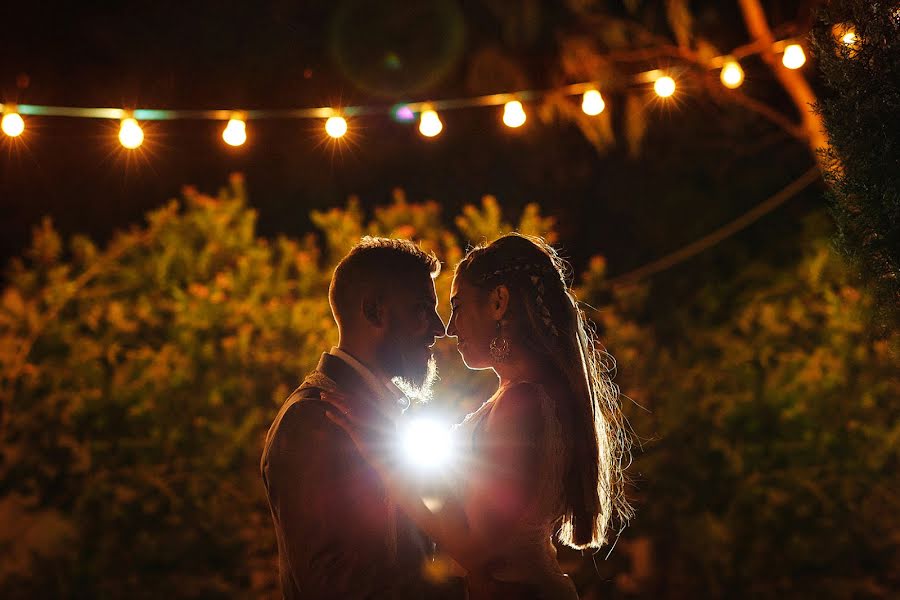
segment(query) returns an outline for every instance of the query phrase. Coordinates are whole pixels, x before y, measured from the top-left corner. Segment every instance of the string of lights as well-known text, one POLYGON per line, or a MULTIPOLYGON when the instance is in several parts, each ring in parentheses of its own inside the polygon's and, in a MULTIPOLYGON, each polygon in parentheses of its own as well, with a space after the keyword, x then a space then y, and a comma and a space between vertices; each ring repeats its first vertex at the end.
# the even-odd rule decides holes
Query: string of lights
MULTIPOLYGON (((332 138, 342 138, 350 129, 347 119, 370 115, 389 114, 399 122, 414 122, 418 114, 420 133, 427 138, 437 137, 445 129, 439 112, 468 108, 503 106, 502 122, 510 128, 522 127, 528 118, 524 103, 531 102, 551 94, 566 96, 581 96, 581 108, 586 115, 597 116, 605 110, 606 104, 601 92, 604 87, 599 81, 577 83, 548 90, 525 90, 480 96, 405 103, 389 106, 365 105, 338 107, 318 107, 287 109, 227 110, 94 108, 22 104, 0 104, 0 129, 10 138, 21 136, 26 130, 25 117, 58 117, 99 119, 120 121, 118 139, 124 148, 132 150, 140 147, 145 139, 141 121, 197 120, 226 121, 222 134, 223 141, 230 146, 241 146, 247 141, 247 121, 269 119, 316 119, 324 121, 325 132, 332 138)), ((731 90, 740 87, 744 80, 744 72, 737 58, 760 52, 758 48, 750 52, 738 52, 713 58, 709 62, 709 69, 719 69, 722 84, 731 90)), ((675 96, 678 86, 675 77, 664 69, 655 69, 634 74, 629 81, 633 85, 651 84, 656 95, 663 99, 675 96)), ((806 56, 802 46, 794 40, 781 40, 773 44, 771 51, 782 54, 782 64, 789 69, 799 69, 806 63, 806 56)), ((849 46, 856 43, 855 32, 848 30, 843 33, 842 41, 849 46)))

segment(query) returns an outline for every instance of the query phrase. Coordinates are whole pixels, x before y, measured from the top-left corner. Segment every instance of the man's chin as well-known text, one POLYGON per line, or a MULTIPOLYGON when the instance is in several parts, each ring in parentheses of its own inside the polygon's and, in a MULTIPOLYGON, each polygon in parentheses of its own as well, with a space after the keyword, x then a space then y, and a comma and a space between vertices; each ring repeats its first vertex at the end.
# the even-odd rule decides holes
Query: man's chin
POLYGON ((408 397, 412 400, 423 402, 428 402, 432 397, 434 384, 437 379, 437 368, 436 361, 433 355, 429 355, 428 359, 424 366, 414 369, 403 369, 407 372, 403 375, 399 375, 392 380, 404 393, 408 397))

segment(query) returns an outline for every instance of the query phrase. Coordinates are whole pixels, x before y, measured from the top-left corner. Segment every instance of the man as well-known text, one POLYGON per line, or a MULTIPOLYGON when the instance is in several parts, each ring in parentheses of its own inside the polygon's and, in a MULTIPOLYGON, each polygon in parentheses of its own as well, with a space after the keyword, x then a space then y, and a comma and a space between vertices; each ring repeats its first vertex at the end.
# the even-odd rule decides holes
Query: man
POLYGON ((339 345, 323 355, 317 367, 286 400, 267 434, 261 469, 276 530, 282 591, 285 598, 428 598, 448 595, 425 580, 423 570, 430 557, 430 543, 406 516, 394 507, 375 471, 364 460, 347 434, 326 415, 335 408, 328 398, 336 399, 371 427, 393 429, 408 400, 391 380, 399 377, 413 387, 428 387, 435 374, 431 345, 446 332, 436 309, 437 300, 433 279, 440 271, 440 262, 409 241, 365 237, 335 268, 328 297, 339 332, 339 345))

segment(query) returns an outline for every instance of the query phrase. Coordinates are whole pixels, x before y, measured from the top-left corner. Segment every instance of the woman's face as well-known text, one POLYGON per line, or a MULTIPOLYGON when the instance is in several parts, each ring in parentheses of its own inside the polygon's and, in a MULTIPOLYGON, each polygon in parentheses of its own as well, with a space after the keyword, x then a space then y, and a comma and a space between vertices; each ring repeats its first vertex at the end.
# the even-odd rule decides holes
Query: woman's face
POLYGON ((493 295, 472 285, 459 277, 455 277, 452 283, 450 301, 452 310, 446 334, 457 338, 457 346, 465 364, 469 369, 485 369, 491 367, 490 345, 497 332, 498 307, 491 297, 493 295))

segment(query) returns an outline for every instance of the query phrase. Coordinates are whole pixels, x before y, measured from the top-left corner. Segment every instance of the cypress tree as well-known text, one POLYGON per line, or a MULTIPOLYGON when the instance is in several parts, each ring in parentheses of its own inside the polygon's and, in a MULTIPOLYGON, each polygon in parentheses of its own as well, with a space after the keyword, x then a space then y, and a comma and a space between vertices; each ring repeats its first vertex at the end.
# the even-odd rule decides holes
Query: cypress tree
POLYGON ((831 211, 837 224, 836 247, 857 269, 877 297, 882 326, 891 328, 900 323, 900 3, 868 0, 833 0, 824 7, 812 34, 824 85, 817 107, 824 120, 831 146, 824 154, 830 188, 831 211))

